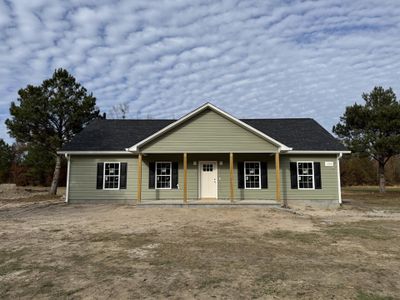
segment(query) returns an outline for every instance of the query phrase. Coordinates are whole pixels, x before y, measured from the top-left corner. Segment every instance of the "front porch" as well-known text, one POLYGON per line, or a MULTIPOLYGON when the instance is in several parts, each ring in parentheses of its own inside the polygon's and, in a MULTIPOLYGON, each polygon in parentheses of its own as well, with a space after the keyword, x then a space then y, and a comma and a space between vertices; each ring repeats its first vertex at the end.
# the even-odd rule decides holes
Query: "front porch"
POLYGON ((138 206, 183 206, 187 205, 194 206, 263 206, 267 205, 276 206, 282 205, 281 198, 280 152, 258 153, 231 153, 139 153, 137 161, 137 189, 136 202, 138 206))

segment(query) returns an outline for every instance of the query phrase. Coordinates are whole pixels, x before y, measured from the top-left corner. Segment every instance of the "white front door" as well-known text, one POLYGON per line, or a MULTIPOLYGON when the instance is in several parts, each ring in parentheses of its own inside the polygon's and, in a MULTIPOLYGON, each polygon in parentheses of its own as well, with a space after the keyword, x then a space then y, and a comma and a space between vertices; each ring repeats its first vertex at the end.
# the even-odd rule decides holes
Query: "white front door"
POLYGON ((199 163, 200 175, 200 198, 212 198, 216 199, 217 197, 217 186, 218 182, 217 173, 217 162, 215 161, 202 161, 199 163))

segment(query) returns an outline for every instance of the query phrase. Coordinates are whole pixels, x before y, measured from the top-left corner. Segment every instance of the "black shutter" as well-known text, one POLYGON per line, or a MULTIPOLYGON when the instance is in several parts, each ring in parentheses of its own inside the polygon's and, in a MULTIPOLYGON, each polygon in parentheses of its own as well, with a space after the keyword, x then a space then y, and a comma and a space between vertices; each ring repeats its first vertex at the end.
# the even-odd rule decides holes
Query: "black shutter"
POLYGON ((265 162, 261 162, 261 188, 266 189, 268 188, 268 184, 267 167, 267 163, 265 162))
POLYGON ((314 162, 314 173, 315 189, 320 189, 322 188, 321 175, 321 169, 320 162, 314 162))
POLYGON ((291 182, 291 189, 297 189, 298 187, 297 170, 297 163, 295 162, 290 162, 290 166, 291 182))
POLYGON ((127 164, 128 163, 124 162, 119 165, 121 165, 120 176, 120 189, 126 189, 127 187, 127 164))
POLYGON ((104 163, 97 163, 97 178, 96 189, 103 189, 103 177, 104 167, 104 163))
POLYGON ((244 187, 244 162, 238 162, 238 187, 239 189, 243 189, 244 187))
POLYGON ((155 189, 155 162, 149 162, 149 189, 155 189))
POLYGON ((172 162, 172 189, 177 189, 178 187, 178 162, 172 162))

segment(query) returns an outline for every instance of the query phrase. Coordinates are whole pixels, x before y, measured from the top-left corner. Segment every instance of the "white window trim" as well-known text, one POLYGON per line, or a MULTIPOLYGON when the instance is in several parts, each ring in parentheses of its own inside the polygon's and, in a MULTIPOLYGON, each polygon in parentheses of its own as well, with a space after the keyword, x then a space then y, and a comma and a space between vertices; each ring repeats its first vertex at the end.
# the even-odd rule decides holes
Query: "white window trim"
MULTIPOLYGON (((120 189, 120 185, 121 169, 121 162, 104 162, 103 165, 103 190, 118 190, 120 189), (106 177, 105 172, 106 168, 106 164, 117 164, 119 165, 118 170, 119 168, 118 177, 118 188, 105 188, 105 179, 106 177)), ((113 175, 111 176, 115 176, 117 175, 113 175)))
POLYGON ((172 171, 173 173, 172 166, 172 162, 170 161, 157 161, 155 164, 155 189, 162 190, 171 190, 172 188, 172 171), (157 165, 162 163, 171 165, 170 166, 170 176, 169 174, 170 180, 170 187, 163 187, 161 188, 157 187, 157 181, 158 183, 157 176, 162 176, 166 177, 169 175, 157 175, 157 165))
POLYGON ((296 163, 297 181, 298 190, 315 190, 315 184, 314 167, 314 161, 297 161, 296 163), (299 172, 299 163, 311 163, 312 167, 312 174, 310 175, 300 175, 299 172), (312 178, 312 188, 300 188, 300 176, 311 176, 312 178))
POLYGON ((261 180, 261 162, 259 161, 244 161, 244 188, 247 189, 252 190, 256 190, 261 189, 262 185, 261 180), (246 175, 246 164, 249 163, 258 163, 259 167, 259 174, 257 175, 246 175), (258 176, 259 178, 259 187, 246 187, 246 176, 258 176))

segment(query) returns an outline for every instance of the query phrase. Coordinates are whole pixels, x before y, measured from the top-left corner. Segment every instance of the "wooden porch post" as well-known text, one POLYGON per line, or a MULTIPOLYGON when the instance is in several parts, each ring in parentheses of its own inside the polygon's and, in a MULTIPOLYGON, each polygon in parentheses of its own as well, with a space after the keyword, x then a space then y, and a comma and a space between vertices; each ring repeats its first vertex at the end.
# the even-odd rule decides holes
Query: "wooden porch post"
POLYGON ((281 201, 281 197, 280 176, 280 155, 278 151, 276 154, 275 152, 275 159, 276 177, 276 199, 279 203, 281 201))
POLYGON ((141 198, 142 182, 142 155, 143 154, 139 153, 138 158, 137 175, 137 202, 139 203, 141 202, 141 198))
POLYGON ((187 203, 188 199, 187 188, 187 153, 185 153, 183 154, 183 158, 184 176, 184 183, 183 187, 184 199, 184 203, 187 203))
POLYGON ((234 179, 233 162, 233 154, 232 151, 229 155, 230 159, 230 201, 233 202, 234 200, 234 179))

